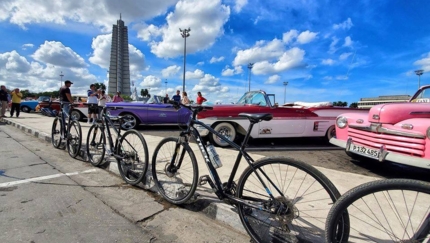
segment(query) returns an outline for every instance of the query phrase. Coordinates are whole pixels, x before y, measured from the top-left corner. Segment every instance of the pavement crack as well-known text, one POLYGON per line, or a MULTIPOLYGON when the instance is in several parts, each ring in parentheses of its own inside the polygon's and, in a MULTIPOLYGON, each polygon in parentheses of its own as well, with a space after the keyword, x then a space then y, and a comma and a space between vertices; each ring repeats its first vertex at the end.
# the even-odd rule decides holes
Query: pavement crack
POLYGON ((21 201, 21 203, 25 203, 33 201, 33 199, 31 199, 27 200, 21 201))
POLYGON ((38 163, 27 165, 30 166, 44 165, 48 163, 46 162, 42 163, 38 163))
POLYGON ((166 210, 164 209, 162 210, 161 210, 155 213, 150 216, 144 218, 140 220, 136 221, 136 223, 147 223, 151 221, 159 214, 163 213, 166 210))
POLYGON ((47 230, 45 229, 42 230, 35 233, 38 234, 40 234, 45 232, 47 230))

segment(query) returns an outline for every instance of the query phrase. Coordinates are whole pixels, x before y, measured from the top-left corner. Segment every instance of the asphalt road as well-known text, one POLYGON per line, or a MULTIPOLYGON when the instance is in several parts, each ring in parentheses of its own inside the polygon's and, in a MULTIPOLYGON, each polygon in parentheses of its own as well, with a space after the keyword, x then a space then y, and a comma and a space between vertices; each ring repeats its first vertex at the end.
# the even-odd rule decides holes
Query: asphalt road
MULTIPOLYGON (((404 178, 424 180, 430 182, 430 170, 426 170, 387 162, 382 163, 369 159, 364 158, 360 161, 352 159, 345 154, 344 150, 332 145, 323 138, 277 138, 275 139, 254 139, 249 141, 248 149, 254 153, 266 156, 282 156, 291 157, 313 165, 336 170, 370 176, 385 178, 404 178)), ((174 126, 139 126, 138 130, 144 134, 164 137, 173 136, 177 136, 184 127, 174 126)))

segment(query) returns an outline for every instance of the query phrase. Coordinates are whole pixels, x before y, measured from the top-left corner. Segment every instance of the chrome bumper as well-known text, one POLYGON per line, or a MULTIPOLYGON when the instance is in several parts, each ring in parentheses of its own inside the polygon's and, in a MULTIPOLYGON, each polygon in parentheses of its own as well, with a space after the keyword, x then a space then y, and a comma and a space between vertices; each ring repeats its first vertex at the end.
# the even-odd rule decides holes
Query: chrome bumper
MULTIPOLYGON (((414 157, 394 152, 386 151, 381 148, 379 160, 380 162, 389 161, 393 162, 421 168, 430 169, 430 159, 414 157)), ((335 138, 331 138, 329 142, 334 145, 338 146, 339 147, 345 148, 345 151, 349 151, 350 153, 354 153, 353 152, 349 150, 349 145, 351 140, 346 141, 342 140, 339 140, 335 138)), ((372 158, 376 161, 378 159, 372 158)), ((359 155, 361 154, 356 154, 359 155)))

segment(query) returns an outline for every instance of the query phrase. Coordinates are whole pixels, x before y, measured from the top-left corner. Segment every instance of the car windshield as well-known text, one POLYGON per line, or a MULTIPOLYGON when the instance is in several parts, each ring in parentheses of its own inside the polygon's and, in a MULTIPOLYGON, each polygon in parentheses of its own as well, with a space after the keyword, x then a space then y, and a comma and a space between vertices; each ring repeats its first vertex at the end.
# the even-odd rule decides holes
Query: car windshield
POLYGON ((243 95, 239 100, 237 103, 238 104, 249 104, 263 106, 267 106, 267 103, 265 95, 261 92, 255 91, 251 92, 248 92, 243 95))
POLYGON ((160 99, 160 96, 154 95, 150 97, 145 103, 148 104, 158 104, 162 103, 161 100, 163 99, 160 99))

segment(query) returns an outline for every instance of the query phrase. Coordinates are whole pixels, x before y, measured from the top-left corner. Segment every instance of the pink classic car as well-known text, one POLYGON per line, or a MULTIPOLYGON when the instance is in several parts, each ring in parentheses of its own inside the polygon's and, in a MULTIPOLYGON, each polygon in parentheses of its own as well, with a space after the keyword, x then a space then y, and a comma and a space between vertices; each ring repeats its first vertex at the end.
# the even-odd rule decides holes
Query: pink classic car
POLYGON ((368 114, 360 114, 346 113, 339 116, 336 121, 336 137, 331 138, 330 142, 335 145, 344 148, 346 152, 350 157, 358 159, 362 156, 370 158, 381 162, 385 161, 389 161, 412 166, 430 169, 430 84, 420 88, 411 99, 408 103, 394 103, 377 105, 371 108, 368 114))
MULTIPOLYGON (((267 94, 263 91, 251 91, 244 94, 235 104, 223 105, 214 105, 212 110, 203 111, 198 114, 198 119, 216 130, 231 140, 238 138, 240 134, 244 135, 249 125, 249 120, 238 116, 239 113, 271 113, 274 118, 270 121, 264 121, 255 125, 251 133, 251 138, 273 138, 296 137, 326 137, 328 141, 335 135, 335 121, 337 116, 343 113, 350 112, 355 112, 367 114, 368 110, 347 108, 345 107, 335 107, 329 102, 321 102, 313 103, 297 102, 281 105, 277 105, 274 101, 274 95, 267 94)), ((212 134, 209 134, 207 130, 199 127, 198 129, 202 136, 209 136, 209 139, 216 145, 223 147, 229 145, 212 134)))

